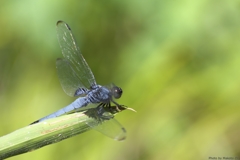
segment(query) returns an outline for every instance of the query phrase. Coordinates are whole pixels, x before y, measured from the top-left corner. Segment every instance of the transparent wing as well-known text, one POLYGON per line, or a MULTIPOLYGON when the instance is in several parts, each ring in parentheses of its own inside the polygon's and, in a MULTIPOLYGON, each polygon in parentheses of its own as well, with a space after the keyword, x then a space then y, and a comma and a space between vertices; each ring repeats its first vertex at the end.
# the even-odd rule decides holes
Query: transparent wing
POLYGON ((75 88, 75 92, 78 88, 75 87, 89 88, 92 86, 96 85, 96 82, 93 74, 86 61, 85 60, 78 47, 75 40, 70 28, 66 23, 62 21, 58 21, 57 24, 57 33, 59 42, 64 58, 68 61, 68 65, 69 65, 71 69, 70 72, 75 75, 69 77, 63 75, 65 74, 70 75, 66 73, 66 70, 61 71, 60 68, 64 68, 65 69, 67 68, 65 62, 59 62, 59 64, 57 64, 58 72, 61 84, 62 85, 64 90, 69 96, 69 94, 71 95, 72 94, 72 90, 75 88), (67 80, 71 78, 76 78, 73 80, 67 80), (64 82, 71 82, 71 84, 68 84, 64 82), (80 82, 77 81, 79 80, 80 82), (69 86, 72 85, 71 87, 69 86))
POLYGON ((85 122, 91 127, 96 130, 109 137, 119 141, 126 139, 126 131, 124 127, 116 120, 114 119, 114 115, 108 112, 104 112, 104 116, 99 116, 98 112, 99 112, 97 108, 92 108, 94 109, 89 109, 86 114, 91 117, 94 118, 90 121, 85 122))
POLYGON ((87 125, 91 126, 94 129, 109 137, 114 139, 115 140, 121 141, 125 139, 126 139, 126 131, 124 127, 116 120, 113 117, 112 119, 106 120, 99 122, 101 121, 95 121, 95 124, 94 122, 90 124, 87 125))
POLYGON ((57 71, 59 79, 60 82, 62 87, 66 94, 70 96, 74 96, 76 92, 77 89, 84 86, 79 78, 76 73, 71 66, 68 60, 64 59, 58 58, 56 62, 57 71))

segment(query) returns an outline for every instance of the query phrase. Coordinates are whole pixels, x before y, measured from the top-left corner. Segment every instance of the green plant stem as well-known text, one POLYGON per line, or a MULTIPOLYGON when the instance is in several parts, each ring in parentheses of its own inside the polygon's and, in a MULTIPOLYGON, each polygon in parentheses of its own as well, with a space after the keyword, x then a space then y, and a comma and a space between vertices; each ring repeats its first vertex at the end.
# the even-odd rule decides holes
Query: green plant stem
POLYGON ((85 132, 91 129, 85 122, 94 120, 85 114, 81 113, 75 113, 73 114, 65 115, 42 122, 27 126, 2 137, 0 137, 0 159, 3 159, 17 155, 35 150, 42 147, 50 144, 55 143, 78 134, 85 132))

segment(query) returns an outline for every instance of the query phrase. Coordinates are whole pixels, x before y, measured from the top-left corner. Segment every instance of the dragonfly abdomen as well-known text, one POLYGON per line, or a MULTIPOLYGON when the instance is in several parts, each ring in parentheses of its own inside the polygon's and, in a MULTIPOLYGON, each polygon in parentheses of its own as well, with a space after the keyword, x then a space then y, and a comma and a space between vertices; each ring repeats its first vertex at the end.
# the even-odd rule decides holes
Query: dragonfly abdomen
POLYGON ((43 121, 44 121, 51 118, 59 117, 59 116, 73 112, 77 112, 77 111, 79 108, 87 106, 89 103, 89 102, 86 97, 81 97, 77 99, 69 105, 53 113, 38 120, 30 124, 32 124, 37 123, 43 121))

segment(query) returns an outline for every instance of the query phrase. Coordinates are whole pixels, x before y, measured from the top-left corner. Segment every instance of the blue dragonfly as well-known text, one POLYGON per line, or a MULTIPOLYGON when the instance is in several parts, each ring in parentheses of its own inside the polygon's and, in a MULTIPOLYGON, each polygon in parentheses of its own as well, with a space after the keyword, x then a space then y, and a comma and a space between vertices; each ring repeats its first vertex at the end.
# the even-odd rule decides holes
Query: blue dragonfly
POLYGON ((75 39, 72 33, 71 29, 68 24, 62 21, 57 21, 57 31, 58 39, 62 52, 64 58, 58 58, 56 62, 57 71, 60 82, 63 89, 67 95, 72 96, 81 96, 69 105, 32 123, 33 124, 38 123, 44 121, 48 119, 75 112, 85 111, 86 114, 91 110, 95 109, 97 116, 95 117, 95 121, 93 121, 88 125, 108 136, 117 140, 125 139, 126 131, 121 125, 120 123, 115 120, 113 115, 121 111, 127 109, 131 109, 119 104, 114 100, 121 97, 122 93, 123 92, 121 88, 113 84, 106 86, 102 86, 97 84, 93 74, 86 61, 81 53, 79 48, 76 43, 75 39), (101 123, 107 119, 108 123, 101 123), (107 131, 112 129, 111 128, 115 128, 114 131, 107 131), (115 106, 110 106, 112 102, 115 106), (89 110, 89 106, 94 106, 92 107, 89 110))

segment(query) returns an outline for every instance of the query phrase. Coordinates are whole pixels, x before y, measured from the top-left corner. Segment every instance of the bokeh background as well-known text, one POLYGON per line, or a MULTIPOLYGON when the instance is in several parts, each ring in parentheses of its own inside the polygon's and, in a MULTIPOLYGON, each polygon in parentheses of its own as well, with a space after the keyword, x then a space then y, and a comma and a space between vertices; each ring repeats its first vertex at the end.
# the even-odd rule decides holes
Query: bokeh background
POLYGON ((83 54, 93 72, 98 83, 103 85, 113 82, 124 90, 123 95, 118 102, 133 108, 138 112, 125 111, 115 117, 127 130, 128 136, 124 142, 117 142, 93 130, 35 151, 11 158, 13 160, 50 160, 54 159, 63 160, 69 159, 74 160, 82 159, 87 160, 135 160, 208 159, 212 157, 240 157, 240 14, 240 1, 215 0, 179 1, 166 0, 130 1, 126 0, 82 1, 71 0, 67 1, 51 0, 23 0, 19 1, 9 0, 2 0, 0 4, 0 137, 27 125, 35 120, 71 103, 75 99, 66 95, 62 89, 58 80, 55 64, 57 58, 62 57, 60 48, 58 44, 55 25, 58 20, 65 20, 71 27, 83 54))

